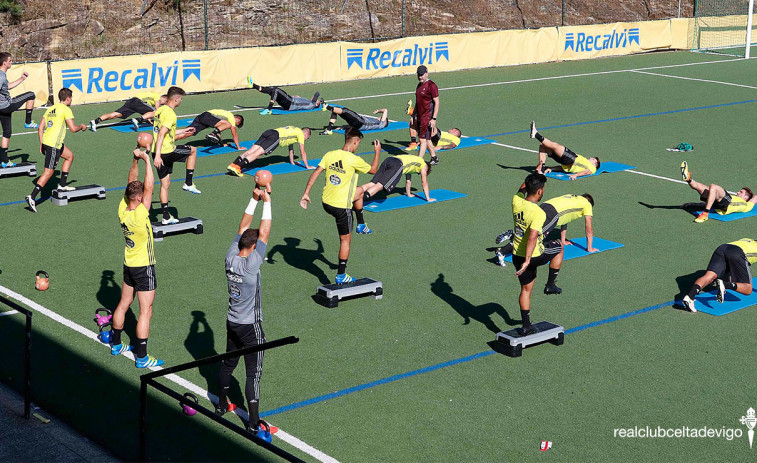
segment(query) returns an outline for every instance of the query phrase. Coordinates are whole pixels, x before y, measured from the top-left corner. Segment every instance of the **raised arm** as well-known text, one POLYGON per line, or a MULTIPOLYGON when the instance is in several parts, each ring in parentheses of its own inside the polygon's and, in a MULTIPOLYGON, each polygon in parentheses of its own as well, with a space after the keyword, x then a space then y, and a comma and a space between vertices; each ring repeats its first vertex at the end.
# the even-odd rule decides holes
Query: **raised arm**
POLYGON ((371 168, 367 173, 375 174, 378 168, 379 164, 379 158, 381 150, 381 142, 377 139, 373 141, 374 149, 374 158, 372 163, 371 168))
POLYGON ((386 121, 388 118, 388 109, 384 108, 380 109, 378 109, 373 112, 373 114, 383 113, 382 114, 380 118, 380 121, 386 121))
POLYGON ((307 209, 308 203, 309 205, 311 201, 309 196, 311 189, 320 173, 324 171, 323 167, 318 166, 310 176, 304 192, 302 197, 300 201, 300 204, 303 209, 307 209))
POLYGON ((263 212, 260 223, 258 240, 261 241, 267 245, 269 238, 271 227, 271 199, 270 195, 267 191, 263 190, 261 196, 264 202, 264 207, 263 212))
POLYGON ((8 83, 8 88, 9 90, 14 88, 22 83, 28 76, 28 74, 25 70, 20 77, 14 81, 8 83))
POLYGON ((145 162, 146 170, 143 182, 144 185, 142 202, 147 209, 150 210, 152 203, 152 197, 154 189, 155 179, 153 169, 150 160, 149 151, 136 150, 141 153, 142 158, 145 162))
POLYGON ((133 161, 129 170, 127 181, 127 185, 132 182, 138 180, 138 176, 139 172, 138 165, 139 160, 142 159, 142 151, 136 148, 133 152, 133 161))
POLYGON ((237 234, 241 234, 251 226, 252 220, 254 212, 256 208, 261 195, 261 190, 256 187, 253 191, 253 195, 243 215, 239 225, 237 234))

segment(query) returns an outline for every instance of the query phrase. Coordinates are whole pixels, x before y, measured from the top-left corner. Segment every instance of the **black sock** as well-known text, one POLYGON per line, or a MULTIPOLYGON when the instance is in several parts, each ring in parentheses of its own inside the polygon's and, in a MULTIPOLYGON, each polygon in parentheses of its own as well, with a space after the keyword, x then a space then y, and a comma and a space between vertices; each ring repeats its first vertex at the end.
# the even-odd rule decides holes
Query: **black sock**
POLYGON ((252 88, 258 91, 261 91, 262 87, 260 85, 253 83, 252 86, 252 88))
POLYGON ((219 138, 221 137, 221 131, 217 128, 216 128, 211 132, 211 136, 212 135, 219 138))
POLYGON ((250 423, 250 427, 253 429, 256 427, 260 420, 259 411, 259 402, 256 400, 252 400, 248 402, 248 411, 250 423))
POLYGON ((67 180, 69 173, 70 172, 66 172, 62 171, 61 174, 59 182, 59 186, 66 186, 67 184, 67 180))
POLYGON ((136 118, 135 119, 138 124, 142 124, 146 122, 144 118, 141 116, 140 116, 136 118))
POLYGON ((25 112, 25 122, 26 124, 30 124, 32 120, 32 109, 26 109, 25 112))
POLYGON ((191 186, 193 185, 193 181, 194 169, 187 169, 186 172, 186 177, 185 184, 189 186, 191 186))
POLYGON ((725 289, 730 290, 734 290, 734 292, 737 288, 737 287, 736 283, 732 282, 728 281, 730 282, 724 282, 724 285, 725 289))
POLYGON ((411 143, 417 143, 417 137, 413 137, 415 136, 411 137, 411 143))
POLYGON ((541 143, 544 141, 545 137, 544 137, 539 133, 538 132, 535 134, 535 138, 541 143))
POLYGON ((359 209, 361 210, 354 210, 355 216, 358 224, 365 224, 364 218, 363 209, 359 209))
MULTIPOLYGON (((218 409, 227 410, 228 410, 228 391, 230 388, 230 386, 222 386, 220 389, 219 395, 219 399, 217 407, 218 409)), ((229 376, 229 381, 230 379, 230 374, 229 376)))
POLYGON ((709 209, 705 208, 703 212, 708 213, 712 212, 711 211, 711 209, 709 209))
POLYGON ((698 284, 694 284, 690 290, 688 294, 689 298, 693 299, 701 292, 701 288, 698 284))
POLYGON ((367 191, 364 192, 364 198, 363 196, 364 201, 368 201, 373 196, 367 191))
POLYGON ((143 358, 147 356, 147 338, 141 339, 142 338, 137 338, 137 340, 135 348, 135 356, 139 358, 143 358))
POLYGON ((115 346, 116 345, 121 344, 121 336, 123 329, 117 329, 113 328, 111 331, 111 346, 115 346))
POLYGON ((522 323, 524 328, 527 328, 531 326, 530 315, 530 310, 521 310, 520 313, 521 313, 522 323))
POLYGON ((514 247, 513 243, 511 242, 500 248, 500 252, 505 255, 513 253, 514 247))
POLYGON ((7 163, 10 161, 7 154, 8 152, 8 148, 1 148, 0 146, 0 162, 7 163))
POLYGON ((101 123, 102 121, 103 120, 99 117, 98 117, 94 120, 96 125, 101 123))
POLYGON ((272 109, 275 102, 272 100, 271 100, 268 105, 267 110, 271 110, 272 109))
POLYGON ((170 214, 168 210, 168 203, 162 203, 161 201, 161 207, 164 219, 168 219, 170 218, 170 214))
POLYGON ((346 273, 347 259, 339 259, 337 272, 338 274, 342 274, 346 273))
POLYGON ((35 186, 31 194, 32 199, 35 200, 36 200, 37 195, 39 194, 42 188, 42 187, 37 184, 35 184, 35 186))
POLYGON ((547 286, 553 286, 555 285, 555 281, 559 273, 560 269, 557 269, 549 268, 548 278, 547 282, 547 286))

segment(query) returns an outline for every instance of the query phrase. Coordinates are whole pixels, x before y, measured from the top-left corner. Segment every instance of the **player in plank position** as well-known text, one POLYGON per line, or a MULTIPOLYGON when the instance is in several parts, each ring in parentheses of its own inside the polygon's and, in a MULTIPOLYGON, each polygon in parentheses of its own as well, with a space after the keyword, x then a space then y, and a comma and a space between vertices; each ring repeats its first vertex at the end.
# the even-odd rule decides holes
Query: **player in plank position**
POLYGON ((133 97, 128 100, 119 108, 113 112, 104 114, 95 119, 90 122, 90 129, 95 133, 97 129, 97 125, 104 121, 116 118, 125 119, 136 113, 141 116, 132 119, 131 121, 135 131, 138 131, 141 123, 151 122, 157 109, 167 101, 167 96, 154 92, 145 91, 138 93, 133 97))
MULTIPOLYGON (((541 235, 546 238, 556 228, 560 227, 561 239, 562 246, 573 244, 567 237, 567 224, 584 216, 587 244, 587 251, 592 253, 600 250, 593 247, 593 212, 594 200, 590 194, 586 193, 580 196, 571 194, 563 195, 543 202, 540 206, 545 213, 546 219, 541 235)), ((512 242, 494 252, 500 267, 506 267, 505 256, 512 253, 513 249, 512 242)), ((496 245, 512 238, 513 234, 512 230, 507 230, 496 237, 496 245)), ((519 193, 526 194, 523 188, 519 193)))
POLYGON ((315 169, 308 164, 304 145, 305 141, 309 139, 311 135, 311 129, 288 126, 275 129, 265 130, 251 148, 241 155, 226 168, 230 174, 242 177, 242 170, 246 169, 251 163, 261 156, 269 154, 279 146, 289 147, 289 156, 290 164, 294 165, 294 143, 298 143, 303 164, 306 169, 315 169))
POLYGON ((700 200, 705 202, 705 209, 695 218, 694 222, 701 223, 708 220, 710 212, 714 209, 716 213, 723 215, 734 213, 750 212, 757 201, 757 197, 750 188, 746 187, 741 188, 734 197, 730 194, 721 186, 714 184, 708 186, 693 180, 686 161, 683 161, 681 165, 681 173, 683 180, 687 182, 689 186, 700 194, 700 200))
POLYGON ((720 245, 713 253, 704 275, 696 280, 688 293, 682 300, 684 307, 691 312, 697 312, 695 305, 695 298, 703 289, 714 282, 717 289, 717 299, 719 303, 723 303, 726 289, 733 290, 744 295, 751 294, 753 288, 751 270, 751 265, 757 262, 757 241, 746 237, 736 241, 720 245))
POLYGON ((331 135, 334 128, 337 116, 339 116, 347 122, 349 126, 362 131, 379 130, 388 126, 388 111, 386 108, 374 110, 373 114, 381 113, 380 118, 373 117, 359 114, 347 108, 324 104, 323 111, 331 111, 331 115, 327 127, 319 135, 331 135))
POLYGON ((178 219, 172 217, 168 210, 169 197, 170 175, 173 171, 173 165, 177 162, 186 162, 186 177, 183 190, 195 194, 202 194, 193 183, 193 177, 197 154, 196 148, 188 145, 176 145, 175 141, 177 122, 175 108, 181 104, 185 91, 178 87, 170 87, 167 93, 167 103, 159 107, 154 116, 153 143, 150 150, 153 154, 154 164, 157 170, 161 186, 159 194, 163 218, 161 223, 165 225, 179 223, 178 219))
POLYGON ((544 137, 537 131, 534 120, 530 127, 530 138, 535 138, 540 142, 539 151, 539 162, 536 168, 536 172, 541 173, 548 173, 552 171, 570 173, 569 178, 572 180, 582 176, 594 174, 600 166, 600 161, 598 157, 585 158, 585 157, 575 153, 568 148, 544 137), (558 162, 561 165, 554 168, 545 168, 544 164, 548 156, 558 162))
MULTIPOLYGON (((430 198, 429 188, 427 178, 430 174, 432 169, 432 165, 415 155, 399 155, 386 158, 380 165, 372 180, 360 187, 364 192, 363 201, 368 201, 376 194, 383 189, 388 193, 392 192, 397 184, 402 174, 406 175, 408 179, 405 186, 405 194, 410 197, 414 195, 411 192, 411 184, 408 178, 413 174, 420 174, 421 178, 422 186, 427 202, 433 202, 437 200, 430 198)), ((369 229, 361 233, 367 234, 373 232, 369 229)))
MULTIPOLYGON (((226 330, 227 335, 226 352, 237 350, 258 345, 267 342, 262 328, 261 285, 261 277, 260 268, 264 260, 272 223, 271 198, 265 189, 256 188, 239 224, 238 230, 226 254, 225 265, 229 297, 226 330), (264 200, 263 211, 258 229, 250 229, 255 210, 260 199, 264 200)), ((259 408, 261 372, 264 352, 260 351, 245 355, 246 380, 245 393, 248 403, 249 421, 246 428, 253 432, 257 432, 260 424, 259 408)), ((228 392, 231 385, 232 374, 239 361, 239 356, 223 360, 219 375, 219 401, 215 408, 216 415, 222 415, 229 409, 228 392)))
POLYGON ((45 157, 45 168, 43 173, 36 181, 31 194, 25 197, 26 203, 33 212, 37 212, 36 205, 36 197, 51 178, 60 159, 64 159, 61 169, 61 174, 57 190, 62 191, 71 191, 75 189, 67 185, 67 180, 75 155, 63 144, 67 128, 73 133, 86 130, 86 124, 74 125, 74 117, 70 107, 72 100, 72 91, 67 88, 61 88, 58 93, 59 102, 48 109, 45 113, 38 128, 38 135, 40 142, 40 151, 45 157))
POLYGON ((244 119, 242 115, 236 115, 228 111, 221 109, 212 109, 202 113, 195 117, 190 126, 176 131, 176 140, 178 140, 198 135, 203 130, 209 128, 213 128, 212 132, 205 136, 205 139, 216 145, 222 145, 222 140, 221 133, 226 130, 230 130, 235 147, 241 151, 237 129, 243 127, 244 119))
POLYGON ((345 272, 350 252, 351 236, 353 220, 352 214, 353 210, 358 223, 357 233, 370 233, 363 217, 363 189, 357 186, 358 172, 375 174, 378 168, 381 145, 378 140, 374 140, 374 158, 372 164, 368 165, 364 160, 354 154, 357 150, 363 137, 362 133, 358 129, 349 128, 345 133, 345 142, 342 149, 331 151, 325 154, 315 171, 311 174, 300 202, 302 208, 306 210, 311 201, 309 195, 317 177, 326 170, 326 180, 322 195, 322 204, 325 211, 334 217, 340 241, 340 246, 338 256, 338 267, 335 282, 339 284, 348 283, 355 280, 345 272))
POLYGON ((521 287, 519 302, 523 326, 521 332, 523 336, 535 333, 536 329, 531 325, 530 318, 531 295, 538 267, 545 264, 549 264, 549 275, 544 290, 545 294, 560 294, 563 290, 555 285, 562 264, 564 252, 561 244, 557 239, 544 242, 542 232, 546 218, 544 210, 537 205, 543 196, 545 184, 547 179, 543 174, 533 173, 525 178, 525 198, 520 192, 513 196, 512 203, 514 226, 513 247, 514 245, 513 262, 521 287))
POLYGON ((267 86, 261 86, 253 83, 252 78, 248 76, 248 86, 253 89, 270 96, 269 106, 260 112, 261 115, 271 115, 274 103, 278 103, 281 108, 287 111, 310 110, 318 108, 324 103, 322 99, 319 99, 320 93, 316 91, 311 100, 297 95, 292 96, 279 87, 267 86))
POLYGON ((121 298, 113 314, 112 323, 111 354, 115 356, 132 350, 132 346, 123 343, 121 339, 126 314, 134 300, 135 292, 139 303, 139 314, 136 327, 135 364, 137 368, 153 367, 163 365, 163 360, 147 355, 147 345, 156 287, 155 261, 153 235, 149 214, 154 186, 154 176, 149 156, 150 155, 136 148, 133 152, 134 157, 129 173, 125 194, 119 205, 118 214, 120 225, 125 239, 124 262, 123 269, 124 277, 122 287, 121 298), (145 173, 143 182, 138 182, 139 160, 145 161, 145 173))
POLYGON ((21 76, 13 82, 9 82, 6 73, 12 66, 13 61, 10 53, 2 52, 0 55, 0 125, 2 128, 2 137, 0 141, 0 168, 13 167, 17 164, 10 161, 7 154, 9 146, 9 142, 12 135, 12 112, 19 110, 23 105, 25 108, 25 122, 24 127, 29 129, 38 128, 38 124, 31 120, 35 96, 34 92, 27 92, 12 98, 9 91, 22 83, 28 76, 28 72, 23 72, 21 76))

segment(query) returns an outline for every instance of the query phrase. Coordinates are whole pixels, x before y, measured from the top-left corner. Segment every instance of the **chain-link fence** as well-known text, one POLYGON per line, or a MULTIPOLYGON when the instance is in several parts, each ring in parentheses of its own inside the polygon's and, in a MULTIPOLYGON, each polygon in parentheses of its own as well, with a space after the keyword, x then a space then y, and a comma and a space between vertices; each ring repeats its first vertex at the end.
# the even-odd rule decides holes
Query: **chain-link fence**
POLYGON ((695 0, 630 0, 619 2, 607 2, 600 0, 336 0, 125 0, 114 1, 72 0, 0 0, 10 6, 0 16, 5 24, 0 32, 0 49, 9 51, 19 60, 47 60, 209 49, 345 40, 350 41, 368 41, 407 36, 480 31, 672 18, 677 16, 692 17, 695 0))

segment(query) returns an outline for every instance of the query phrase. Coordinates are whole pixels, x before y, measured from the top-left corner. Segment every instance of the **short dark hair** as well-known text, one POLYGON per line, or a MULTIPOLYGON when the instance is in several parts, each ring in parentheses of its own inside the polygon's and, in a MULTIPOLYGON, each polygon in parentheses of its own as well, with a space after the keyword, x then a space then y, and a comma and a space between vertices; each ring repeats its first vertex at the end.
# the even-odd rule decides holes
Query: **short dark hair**
POLYGON ((587 199, 591 206, 593 207, 595 203, 594 202, 592 195, 588 194, 589 193, 584 193, 582 196, 587 199))
POLYGON ((426 175, 429 176, 432 170, 432 165, 429 161, 425 161, 425 162, 427 169, 426 175))
POLYGON ((135 181, 130 182, 127 186, 125 194, 129 200, 137 198, 136 197, 144 192, 144 184, 140 181, 135 181))
POLYGON ((58 97, 61 102, 65 100, 73 95, 72 91, 68 88, 64 88, 66 87, 60 89, 58 93, 58 97))
POLYGON ((259 229, 246 229, 243 233, 238 243, 238 247, 240 251, 246 249, 250 248, 255 245, 259 236, 259 229))
POLYGON ((457 130, 460 134, 462 137, 462 131, 458 128, 456 127, 450 130, 457 130))
POLYGON ((743 187, 741 188, 747 192, 749 196, 748 200, 751 200, 754 195, 754 194, 750 188, 748 187, 743 187))
POLYGON ((535 194, 538 190, 543 188, 546 184, 547 178, 545 175, 537 173, 531 173, 526 177, 525 182, 526 191, 527 195, 531 195, 535 194))
POLYGON ((236 126, 238 128, 239 128, 243 127, 244 123, 244 117, 241 115, 238 114, 234 117, 239 119, 239 121, 236 126))
POLYGON ((363 135, 361 131, 360 130, 353 127, 351 127, 345 131, 345 142, 353 138, 358 138, 362 140, 363 139, 363 135))
POLYGON ((7 52, 0 52, 0 63, 3 63, 11 57, 11 54, 7 52))
POLYGON ((186 93, 182 88, 175 86, 173 86, 169 88, 167 92, 167 96, 169 99, 177 95, 181 95, 182 96, 186 94, 186 93))
POLYGON ((597 162, 597 169, 599 169, 601 165, 601 163, 599 157, 595 156, 595 158, 597 162))

